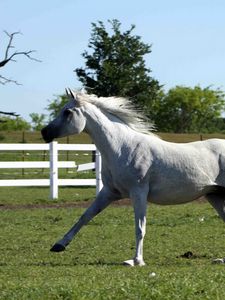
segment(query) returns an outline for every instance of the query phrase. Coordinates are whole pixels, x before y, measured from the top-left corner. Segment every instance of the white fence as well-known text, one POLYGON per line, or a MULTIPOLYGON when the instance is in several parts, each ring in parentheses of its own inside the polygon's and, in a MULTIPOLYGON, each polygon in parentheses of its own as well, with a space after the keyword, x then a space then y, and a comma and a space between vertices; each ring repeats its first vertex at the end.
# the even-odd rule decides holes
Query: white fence
POLYGON ((17 168, 50 168, 50 179, 20 179, 0 180, 0 186, 50 186, 50 199, 58 199, 58 186, 96 186, 96 195, 102 187, 101 174, 101 158, 100 153, 93 144, 58 144, 57 142, 53 142, 49 144, 0 144, 0 151, 10 151, 20 150, 24 151, 41 150, 45 150, 49 151, 50 157, 50 161, 20 161, 0 162, 0 168, 17 168), (58 161, 58 152, 62 150, 71 151, 95 151, 96 157, 95 163, 91 163, 83 164, 77 166, 75 161, 58 161), (96 179, 58 179, 58 168, 77 168, 77 171, 93 169, 95 168, 96 174, 96 179))

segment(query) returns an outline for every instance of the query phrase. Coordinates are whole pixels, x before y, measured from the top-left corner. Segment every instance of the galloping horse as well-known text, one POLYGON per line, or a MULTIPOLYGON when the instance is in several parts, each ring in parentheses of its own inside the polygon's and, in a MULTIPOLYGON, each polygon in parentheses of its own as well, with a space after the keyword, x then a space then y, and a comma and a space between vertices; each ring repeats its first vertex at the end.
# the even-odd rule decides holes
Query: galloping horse
POLYGON ((68 102, 57 117, 42 130, 42 136, 46 142, 50 142, 55 138, 81 133, 83 130, 89 134, 100 152, 102 157, 102 175, 103 187, 96 199, 69 231, 50 250, 56 252, 63 251, 80 229, 112 202, 128 196, 132 201, 135 217, 136 247, 134 258, 123 262, 131 266, 137 265, 141 266, 145 264, 143 258, 143 242, 145 234, 147 201, 161 205, 185 203, 205 196, 209 202, 216 210, 221 218, 225 221, 225 141, 217 139, 181 144, 166 142, 151 132, 153 126, 147 123, 143 115, 134 108, 128 99, 116 97, 99 97, 82 93, 76 93, 67 89, 68 102))

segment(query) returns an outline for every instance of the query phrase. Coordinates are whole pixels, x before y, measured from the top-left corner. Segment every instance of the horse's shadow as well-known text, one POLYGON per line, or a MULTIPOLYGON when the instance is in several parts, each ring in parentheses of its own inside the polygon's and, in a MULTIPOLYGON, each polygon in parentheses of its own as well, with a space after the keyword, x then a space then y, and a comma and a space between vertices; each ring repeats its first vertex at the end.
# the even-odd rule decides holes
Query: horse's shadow
POLYGON ((52 262, 40 262, 28 263, 27 266, 45 267, 63 267, 80 266, 97 266, 101 267, 108 266, 124 266, 124 264, 123 263, 115 262, 100 262, 96 261, 98 262, 74 262, 70 263, 52 262))

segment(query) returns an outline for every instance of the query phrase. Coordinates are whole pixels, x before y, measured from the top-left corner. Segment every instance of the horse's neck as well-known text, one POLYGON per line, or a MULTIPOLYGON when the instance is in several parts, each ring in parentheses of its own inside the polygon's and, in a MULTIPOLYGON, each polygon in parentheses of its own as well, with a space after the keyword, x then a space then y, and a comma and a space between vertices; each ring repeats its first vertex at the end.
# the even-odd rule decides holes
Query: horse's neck
POLYGON ((85 111, 85 115, 87 120, 86 125, 86 130, 101 153, 105 156, 109 156, 118 149, 121 143, 126 139, 125 134, 128 129, 128 127, 120 122, 113 122, 114 117, 113 116, 109 118, 105 115, 98 109, 94 107, 91 109, 85 111))

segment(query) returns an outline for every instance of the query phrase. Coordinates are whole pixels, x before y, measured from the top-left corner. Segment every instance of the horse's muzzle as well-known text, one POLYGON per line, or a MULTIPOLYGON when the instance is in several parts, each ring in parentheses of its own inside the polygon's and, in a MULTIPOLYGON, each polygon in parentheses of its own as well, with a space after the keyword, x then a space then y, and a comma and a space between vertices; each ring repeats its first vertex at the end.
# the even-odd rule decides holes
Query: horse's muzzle
POLYGON ((48 126, 44 127, 41 131, 42 137, 46 143, 49 143, 53 141, 53 137, 51 136, 50 136, 48 128, 48 126))

